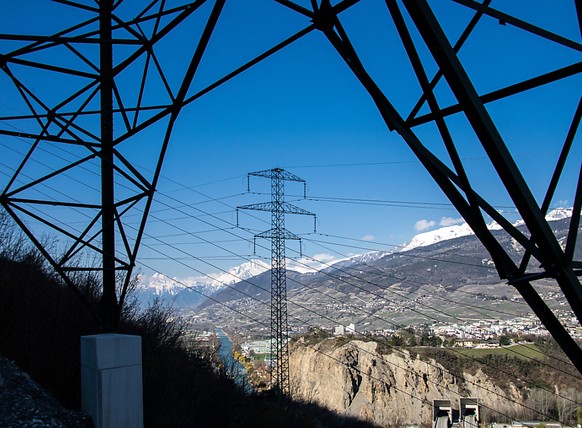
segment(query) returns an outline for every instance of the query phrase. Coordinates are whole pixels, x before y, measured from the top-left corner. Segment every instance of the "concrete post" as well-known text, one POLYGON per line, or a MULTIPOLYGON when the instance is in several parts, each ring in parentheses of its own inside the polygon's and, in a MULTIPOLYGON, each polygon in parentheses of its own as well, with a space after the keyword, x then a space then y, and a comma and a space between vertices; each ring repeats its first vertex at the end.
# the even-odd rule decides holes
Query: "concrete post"
POLYGON ((141 337, 137 336, 116 334, 101 334, 81 337, 81 373, 82 407, 91 417, 96 428, 143 427, 142 371, 141 348, 141 337))

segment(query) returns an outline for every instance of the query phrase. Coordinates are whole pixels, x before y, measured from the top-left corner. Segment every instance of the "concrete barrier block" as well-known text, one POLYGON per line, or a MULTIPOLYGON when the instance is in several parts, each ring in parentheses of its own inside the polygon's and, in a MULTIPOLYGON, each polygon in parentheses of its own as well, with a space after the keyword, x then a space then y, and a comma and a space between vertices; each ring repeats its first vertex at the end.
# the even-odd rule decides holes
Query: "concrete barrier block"
POLYGON ((81 360, 82 402, 83 409, 89 414, 97 428, 106 427, 110 428, 125 427, 143 427, 142 371, 141 362, 141 338, 137 336, 113 334, 104 334, 81 337, 81 360))

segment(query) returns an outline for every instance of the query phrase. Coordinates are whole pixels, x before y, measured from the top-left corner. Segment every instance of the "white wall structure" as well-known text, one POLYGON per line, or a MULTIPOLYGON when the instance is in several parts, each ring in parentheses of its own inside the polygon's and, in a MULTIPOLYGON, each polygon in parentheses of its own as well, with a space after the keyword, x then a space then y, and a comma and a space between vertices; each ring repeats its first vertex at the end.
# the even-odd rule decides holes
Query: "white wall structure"
POLYGON ((137 336, 116 334, 101 334, 81 337, 81 370, 82 408, 90 415, 96 428, 143 427, 142 369, 141 346, 141 337, 137 336))

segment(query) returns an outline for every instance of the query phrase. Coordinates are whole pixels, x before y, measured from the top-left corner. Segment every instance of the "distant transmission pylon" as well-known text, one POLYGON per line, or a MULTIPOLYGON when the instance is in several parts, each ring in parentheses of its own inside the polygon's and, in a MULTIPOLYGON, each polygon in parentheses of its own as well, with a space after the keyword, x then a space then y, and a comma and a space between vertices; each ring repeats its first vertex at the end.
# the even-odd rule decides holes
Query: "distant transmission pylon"
POLYGON ((271 212, 271 229, 256 235, 254 239, 261 238, 271 239, 271 368, 271 385, 276 394, 290 396, 289 357, 288 344, 289 340, 287 310, 286 279, 285 240, 302 240, 298 236, 288 231, 285 227, 285 214, 291 214, 310 215, 314 216, 314 230, 315 228, 315 214, 288 203, 284 202, 284 181, 304 182, 304 197, 306 192, 305 180, 279 168, 274 169, 248 173, 249 187, 250 191, 250 176, 262 177, 271 179, 271 202, 247 205, 236 208, 243 209, 265 211, 271 212))

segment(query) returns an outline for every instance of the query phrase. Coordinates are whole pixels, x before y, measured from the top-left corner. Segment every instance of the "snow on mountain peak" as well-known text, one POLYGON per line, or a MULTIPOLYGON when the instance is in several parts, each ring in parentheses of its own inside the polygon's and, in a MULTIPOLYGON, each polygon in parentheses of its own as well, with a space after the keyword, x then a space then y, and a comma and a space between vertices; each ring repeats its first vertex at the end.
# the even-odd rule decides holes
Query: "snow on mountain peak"
POLYGON ((147 290, 157 296, 168 295, 176 295, 181 290, 186 287, 182 281, 175 277, 172 278, 160 273, 156 272, 150 277, 141 276, 139 279, 140 281, 139 287, 142 291, 147 290))
POLYGON ((573 212, 573 208, 558 208, 549 212, 546 216, 546 220, 551 221, 555 221, 560 220, 571 217, 573 212))
MULTIPOLYGON (((195 287, 200 287, 211 292, 240 281, 249 279, 270 269, 270 265, 260 260, 251 260, 234 267, 223 273, 212 274, 202 277, 190 277, 184 278, 170 277, 156 272, 151 277, 144 276, 140 278, 139 291, 159 296, 175 296, 184 289, 195 287)), ((354 263, 368 263, 394 251, 404 252, 415 248, 428 246, 439 242, 474 234, 472 230, 466 223, 447 226, 415 235, 409 242, 394 250, 388 252, 382 251, 377 251, 361 254, 338 260, 332 258, 322 258, 317 264, 311 260, 305 259, 300 263, 289 260, 288 268, 302 273, 315 272, 335 264, 339 266, 348 265, 354 263)), ((556 208, 546 215, 547 221, 556 221, 571 217, 574 208, 556 208)), ((501 228, 497 223, 493 222, 487 226, 491 230, 497 230, 501 228)), ((519 220, 513 224, 517 226, 523 225, 523 221, 519 220)))
POLYGON ((240 265, 234 267, 223 273, 219 274, 209 275, 213 278, 210 284, 216 286, 221 286, 228 285, 251 278, 264 272, 270 269, 270 266, 264 262, 259 260, 251 260, 240 265))
POLYGON ((415 248, 427 246, 443 241, 473 234, 472 230, 466 222, 462 224, 443 227, 438 229, 418 234, 413 237, 412 240, 403 246, 399 251, 408 251, 415 248))
POLYGON ((259 260, 251 260, 240 265, 234 267, 225 272, 221 273, 212 274, 202 277, 189 277, 183 278, 173 277, 169 277, 161 273, 155 272, 150 277, 146 276, 140 277, 140 288, 152 292, 157 295, 168 294, 173 296, 185 288, 196 287, 201 287, 220 288, 247 279, 251 278, 269 269, 269 265, 259 260))
MULTIPOLYGON (((411 241, 404 245, 399 251, 408 251, 420 247, 428 246, 442 241, 475 234, 466 222, 461 224, 449 226, 418 234, 413 237, 411 241)), ((547 221, 555 221, 564 219, 572 216, 573 208, 557 208, 548 213, 545 217, 547 221)), ((493 222, 487 225, 489 230, 498 230, 502 227, 495 222, 493 222)), ((520 219, 513 223, 514 226, 520 226, 525 223, 520 219)))

